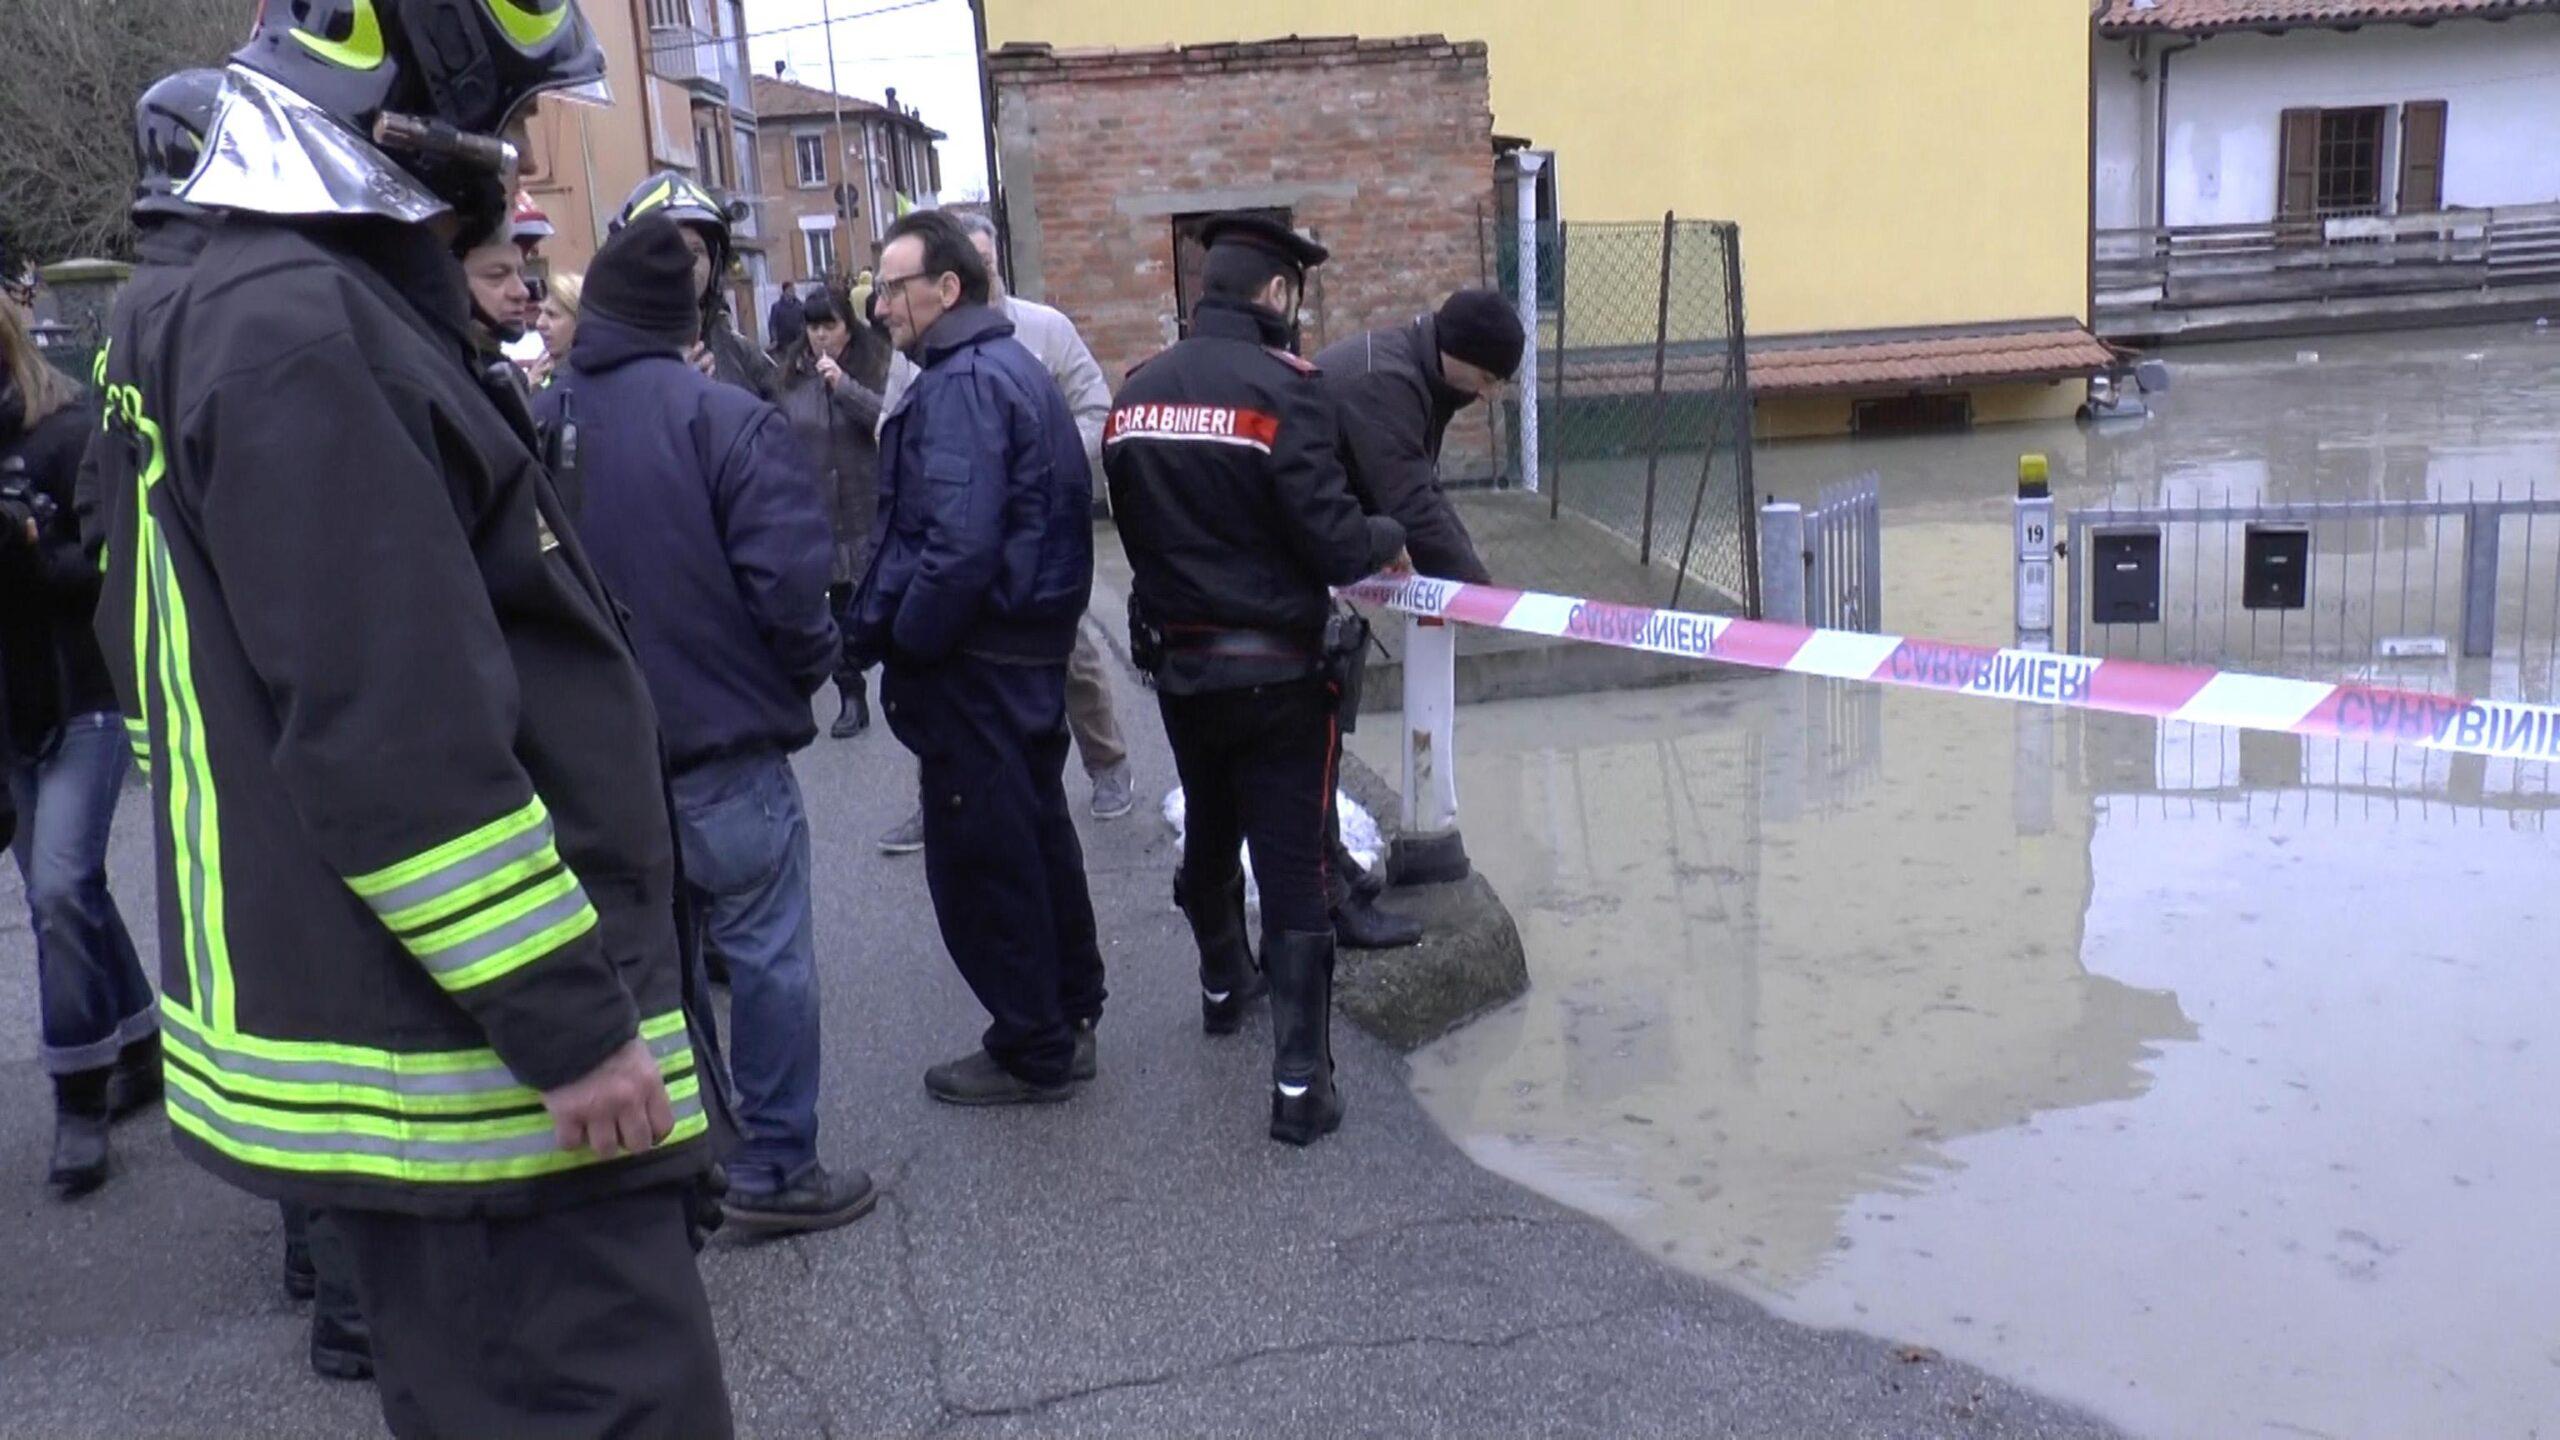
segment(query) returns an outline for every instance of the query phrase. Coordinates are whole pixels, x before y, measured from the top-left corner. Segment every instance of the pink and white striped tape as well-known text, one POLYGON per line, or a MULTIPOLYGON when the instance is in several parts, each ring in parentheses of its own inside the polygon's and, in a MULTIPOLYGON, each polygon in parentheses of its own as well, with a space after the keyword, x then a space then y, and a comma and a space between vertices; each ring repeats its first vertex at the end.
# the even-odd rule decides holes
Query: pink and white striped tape
POLYGON ((1344 590, 1351 597, 1416 616, 1678 657, 2027 703, 2307 736, 2378 742, 2520 761, 2560 761, 2560 708, 2384 688, 2278 678, 2137 661, 1999 649, 1636 607, 1415 576, 1378 576, 1344 590))

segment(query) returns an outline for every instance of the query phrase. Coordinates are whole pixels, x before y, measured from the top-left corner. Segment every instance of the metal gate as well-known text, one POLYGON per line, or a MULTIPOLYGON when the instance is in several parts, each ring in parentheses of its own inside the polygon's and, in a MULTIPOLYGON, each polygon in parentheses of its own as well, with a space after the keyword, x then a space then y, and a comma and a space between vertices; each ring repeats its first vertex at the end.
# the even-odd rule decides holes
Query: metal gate
POLYGON ((2069 606, 2066 645, 2071 651, 2198 664, 2237 663, 2298 673, 2361 673, 2396 662, 2487 661, 2493 688, 2511 698, 2544 698, 2560 686, 2560 498, 2518 486, 2457 490, 2423 499, 2255 503, 2226 497, 2218 502, 2074 510, 2067 516, 2063 567, 2069 606))
POLYGON ((1872 472, 1824 486, 1810 511, 1795 503, 1772 500, 1761 510, 1757 529, 1764 618, 1774 621, 1880 634, 1882 624, 1882 526, 1879 477, 1872 472))

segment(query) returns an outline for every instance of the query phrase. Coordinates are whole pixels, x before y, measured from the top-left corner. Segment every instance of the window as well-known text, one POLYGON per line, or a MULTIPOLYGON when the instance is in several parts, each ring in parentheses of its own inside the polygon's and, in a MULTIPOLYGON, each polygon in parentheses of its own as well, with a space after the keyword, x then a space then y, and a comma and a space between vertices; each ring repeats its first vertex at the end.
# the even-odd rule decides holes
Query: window
MULTIPOLYGON (((1186 334, 1191 314, 1201 296, 1206 251, 1199 234, 1208 221, 1225 212, 1177 215, 1172 222, 1174 246, 1177 314, 1186 334)), ((1285 208, 1260 208, 1231 213, 1253 214, 1273 219, 1284 225, 1294 225, 1292 212, 1285 208)))
POLYGON ((2378 213, 2382 207, 2383 151, 2388 107, 2377 106, 2327 110, 2303 109, 2285 111, 2282 118, 2279 221, 2312 222, 2329 216, 2378 213))
POLYGON ((1854 401, 1852 409, 1852 433, 1859 436, 1926 433, 1968 430, 1972 424, 1972 406, 1970 393, 1936 394, 1913 393, 1901 396, 1854 401))
POLYGON ((835 234, 828 230, 809 230, 803 232, 804 254, 807 275, 811 278, 822 278, 833 274, 836 267, 835 234))
POLYGON ((796 136, 794 142, 797 171, 797 185, 802 188, 819 188, 827 183, 826 137, 820 133, 805 133, 796 136))

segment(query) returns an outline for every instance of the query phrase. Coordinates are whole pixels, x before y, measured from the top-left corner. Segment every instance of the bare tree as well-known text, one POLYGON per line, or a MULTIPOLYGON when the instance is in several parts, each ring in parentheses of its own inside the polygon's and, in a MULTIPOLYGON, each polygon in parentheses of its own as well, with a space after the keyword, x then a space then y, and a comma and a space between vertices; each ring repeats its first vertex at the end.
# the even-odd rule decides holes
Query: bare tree
POLYGON ((175 70, 216 63, 240 42, 248 23, 246 0, 30 0, 9 5, 10 17, 0 29, 0 180, 0 244, 39 261, 91 255, 129 256, 132 237, 127 211, 134 181, 130 141, 134 101, 152 81, 175 70))

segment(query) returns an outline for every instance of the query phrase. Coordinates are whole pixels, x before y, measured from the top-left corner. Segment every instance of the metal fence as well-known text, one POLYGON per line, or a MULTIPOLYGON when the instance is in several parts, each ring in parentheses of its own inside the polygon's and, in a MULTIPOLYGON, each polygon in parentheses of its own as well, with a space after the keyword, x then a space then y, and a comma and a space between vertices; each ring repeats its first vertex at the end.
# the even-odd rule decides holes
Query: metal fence
POLYGON ((2388 672, 2392 683, 2417 688, 2454 680, 2468 661, 2461 683, 2514 699, 2553 699, 2560 670, 2560 498, 2519 486, 2456 490, 2421 499, 2260 502, 2227 496, 2185 504, 2077 509, 2067 515, 2064 575, 2069 604, 2067 649, 2204 665, 2231 662, 2296 674, 2366 676, 2388 672))
MULTIPOLYGON (((1595 575, 1593 593, 1660 604, 1723 605, 1756 613, 1759 585, 1738 232, 1734 225, 1665 216, 1662 221, 1632 224, 1569 222, 1540 226, 1533 280, 1539 300, 1535 487, 1560 532, 1554 543, 1587 547, 1590 535, 1630 574, 1617 586, 1595 575)), ((1488 280, 1516 299, 1522 290, 1519 240, 1509 224, 1487 223, 1488 280)), ((1520 450, 1520 402, 1506 408, 1497 449, 1499 487, 1528 488, 1532 478, 1520 450)))
POLYGON ((1879 477, 1872 472, 1822 488, 1815 507, 1806 513, 1804 551, 1808 568, 1806 623, 1816 627, 1874 633, 1882 631, 1882 530, 1879 477))

